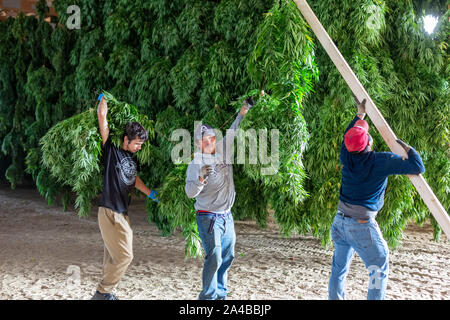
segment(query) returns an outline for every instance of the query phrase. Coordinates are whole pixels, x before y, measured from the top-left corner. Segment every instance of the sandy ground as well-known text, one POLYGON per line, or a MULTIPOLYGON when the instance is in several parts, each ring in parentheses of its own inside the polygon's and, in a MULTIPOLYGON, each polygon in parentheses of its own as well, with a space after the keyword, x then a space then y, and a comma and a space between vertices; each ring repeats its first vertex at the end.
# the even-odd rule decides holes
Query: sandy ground
MULTIPOLYGON (((48 206, 45 200, 32 188, 22 188, 11 190, 5 186, 0 186, 0 299, 90 299, 101 276, 103 245, 96 217, 97 208, 93 207, 91 218, 80 219, 72 209, 64 213, 61 206, 48 206)), ((252 221, 236 221, 235 226, 237 237, 236 258, 229 272, 230 299, 327 299, 327 288, 333 248, 322 248, 319 240, 309 236, 281 237, 274 226, 262 231, 252 221)), ((184 259, 184 239, 178 234, 168 237, 161 237, 157 228, 146 221, 144 201, 133 199, 129 214, 134 234, 134 260, 116 290, 117 296, 122 299, 196 299, 201 287, 202 259, 184 259)), ((430 224, 420 228, 412 224, 407 228, 402 245, 391 253, 390 276, 386 298, 395 300, 412 299, 450 299, 450 242, 435 243, 432 239, 432 229, 430 224)), ((365 299, 368 285, 368 275, 360 258, 355 255, 347 282, 347 299, 365 299)))

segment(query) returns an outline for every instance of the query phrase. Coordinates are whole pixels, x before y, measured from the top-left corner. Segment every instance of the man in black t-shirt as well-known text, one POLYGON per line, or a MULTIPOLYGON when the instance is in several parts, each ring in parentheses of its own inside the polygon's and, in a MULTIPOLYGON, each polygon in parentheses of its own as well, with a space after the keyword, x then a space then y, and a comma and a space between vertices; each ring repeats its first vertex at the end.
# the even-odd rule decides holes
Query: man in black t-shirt
POLYGON ((103 191, 100 199, 98 215, 99 226, 105 246, 104 248, 103 277, 92 300, 118 300, 112 292, 126 271, 133 258, 132 245, 132 231, 127 213, 129 203, 131 199, 130 192, 136 188, 158 203, 157 193, 149 189, 137 175, 139 166, 137 160, 133 155, 141 149, 142 145, 148 138, 147 130, 137 122, 129 122, 126 126, 121 147, 118 148, 112 144, 107 119, 107 103, 102 93, 99 97, 98 118, 102 142, 102 161, 105 170, 103 191))

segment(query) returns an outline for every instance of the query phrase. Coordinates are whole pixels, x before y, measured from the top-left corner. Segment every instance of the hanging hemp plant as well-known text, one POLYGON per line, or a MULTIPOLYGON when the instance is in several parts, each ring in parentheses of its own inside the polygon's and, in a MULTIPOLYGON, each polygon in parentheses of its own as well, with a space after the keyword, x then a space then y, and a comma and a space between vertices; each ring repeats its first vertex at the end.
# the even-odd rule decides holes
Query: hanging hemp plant
MULTIPOLYGON (((262 227, 266 224, 268 206, 275 210, 275 217, 286 235, 297 228, 292 222, 297 213, 296 208, 308 194, 303 187, 305 175, 301 161, 308 139, 306 124, 302 115, 301 100, 312 91, 313 84, 318 75, 313 56, 313 45, 311 37, 302 33, 308 32, 305 23, 294 6, 288 2, 284 3, 273 2, 273 8, 266 14, 259 16, 259 24, 248 22, 247 27, 253 29, 255 34, 249 42, 243 42, 237 37, 249 35, 229 33, 226 40, 221 40, 211 46, 209 53, 209 61, 205 61, 193 50, 187 51, 172 70, 171 78, 178 109, 196 114, 204 114, 202 122, 207 123, 223 131, 223 136, 242 105, 244 99, 251 95, 255 98, 256 104, 243 120, 240 128, 245 132, 247 130, 264 131, 269 133, 268 155, 277 151, 270 148, 270 135, 272 128, 280 132, 280 151, 272 169, 259 162, 255 164, 246 163, 241 169, 241 164, 235 164, 236 203, 232 213, 238 218, 255 217, 262 227), (187 109, 194 100, 188 99, 200 87, 200 103, 206 109, 194 110, 187 109), (265 77, 267 93, 260 98, 260 89, 248 90, 249 84, 260 86, 265 77), (283 67, 266 72, 265 67, 279 65, 283 60, 283 67), (239 97, 227 87, 241 87, 239 97), (243 46, 235 50, 231 44, 235 45, 240 42, 243 46), (254 204, 254 194, 258 194, 258 205, 254 204), (246 55, 235 54, 240 51, 246 55), (248 67, 249 72, 241 70, 248 67), (238 83, 247 83, 246 87, 238 83), (210 102, 205 103, 207 96, 210 102)), ((167 233, 180 227, 186 239, 186 255, 191 256, 201 252, 192 199, 187 198, 184 191, 186 164, 176 165, 162 180, 161 199, 157 212, 150 205, 151 217, 157 224, 164 225, 167 233)), ((158 115, 156 127, 172 129, 165 133, 166 138, 175 128, 184 128, 181 122, 174 126, 173 120, 177 113, 172 107, 158 115), (172 117, 158 117, 164 113, 172 117)), ((162 139, 159 144, 165 151, 168 161, 173 145, 166 139, 162 139)), ((231 2, 220 3, 221 8, 215 11, 225 14, 226 10, 239 10, 227 5, 231 2)), ((217 25, 224 30, 225 27, 216 15, 217 25)), ((187 122, 189 132, 193 131, 193 122, 187 122)), ((261 145, 267 142, 257 138, 256 144, 261 145)), ((246 137, 238 137, 237 144, 246 137)), ((244 154, 249 155, 248 144, 244 154)))
MULTIPOLYGON (((92 108, 79 114, 60 122, 50 129, 41 140, 42 152, 42 163, 45 169, 49 171, 52 177, 63 185, 69 186, 77 196, 75 203, 79 216, 89 216, 91 209, 91 202, 101 192, 103 184, 102 168, 100 159, 101 155, 101 138, 98 126, 97 110, 92 108)), ((104 95, 108 105, 108 114, 107 118, 112 142, 116 147, 120 147, 122 142, 124 130, 126 123, 132 121, 138 121, 148 130, 150 140, 154 135, 153 122, 143 115, 139 114, 138 109, 134 106, 127 103, 117 101, 110 93, 105 91, 104 95)), ((148 141, 136 155, 141 164, 149 164, 150 155, 150 143, 148 141)))
MULTIPOLYGON (((110 92, 111 126, 115 145, 119 145, 125 121, 129 119, 141 119, 153 137, 137 155, 142 164, 140 175, 144 182, 161 192, 161 203, 147 202, 148 220, 159 228, 163 235, 169 235, 179 228, 186 240, 186 256, 201 255, 192 202, 183 191, 186 163, 171 162, 171 152, 177 141, 170 141, 174 129, 184 128, 192 134, 194 121, 201 120, 225 132, 247 96, 254 97, 255 105, 242 121, 240 128, 246 132, 252 129, 257 133, 257 145, 263 145, 258 132, 267 132, 267 156, 272 155, 271 130, 279 130, 279 142, 275 174, 262 174, 272 163, 234 164, 234 177, 237 194, 233 212, 236 219, 253 218, 262 226, 266 225, 268 210, 273 213, 283 234, 308 233, 321 239, 323 244, 330 244, 330 228, 337 206, 340 186, 339 151, 343 132, 356 109, 350 90, 312 33, 292 1, 266 0, 176 0, 109 0, 99 1, 77 0, 54 0, 53 5, 58 14, 58 23, 52 26, 41 20, 47 13, 44 0, 39 0, 39 18, 22 16, 0 22, 0 144, 1 170, 13 188, 26 179, 32 179, 41 193, 51 204, 61 199, 66 208, 74 191, 78 213, 83 216, 89 214, 92 199, 101 191, 100 140, 96 111, 88 107, 96 105, 95 97, 102 88, 110 92), (69 5, 77 5, 81 11, 81 29, 66 29, 69 5)), ((342 0, 337 2, 314 0, 310 5, 396 134, 419 151, 426 165, 425 178, 446 209, 449 205, 450 157, 448 153, 449 78, 448 33, 450 29, 449 11, 443 2, 342 0), (422 15, 430 13, 440 17, 435 32, 430 36, 423 31, 422 15)), ((403 176, 389 177, 385 204, 377 219, 384 236, 391 246, 399 244, 405 226, 413 220, 420 224, 430 220, 434 227, 435 239, 439 239, 440 229, 408 180, 403 176)), ((371 128, 375 151, 388 151, 380 136, 371 128)), ((246 143, 245 154, 249 154, 250 143, 246 143)))
MULTIPOLYGON (((446 209, 450 206, 448 192, 450 158, 448 152, 448 116, 449 112, 448 67, 448 53, 440 48, 448 35, 441 34, 449 27, 448 17, 450 12, 443 5, 440 12, 440 27, 433 36, 427 35, 421 26, 422 12, 414 12, 415 1, 386 1, 382 2, 346 1, 335 3, 320 0, 309 3, 317 16, 397 136, 413 146, 422 156, 426 169, 424 176, 446 209)), ((330 243, 330 228, 335 214, 339 196, 340 174, 339 151, 344 130, 355 114, 356 108, 350 90, 322 48, 318 46, 316 53, 316 60, 321 76, 315 89, 316 93, 304 102, 304 114, 311 137, 304 158, 305 168, 308 175, 306 186, 310 196, 299 209, 301 215, 308 217, 312 232, 326 244, 330 243)), ((388 180, 384 206, 376 217, 384 237, 391 247, 398 246, 403 236, 403 230, 411 220, 421 224, 429 219, 434 226, 435 238, 439 239, 440 229, 412 185, 405 176, 391 176, 388 180)), ((390 151, 371 123, 370 118, 366 118, 371 126, 370 133, 374 140, 374 151, 390 151)))

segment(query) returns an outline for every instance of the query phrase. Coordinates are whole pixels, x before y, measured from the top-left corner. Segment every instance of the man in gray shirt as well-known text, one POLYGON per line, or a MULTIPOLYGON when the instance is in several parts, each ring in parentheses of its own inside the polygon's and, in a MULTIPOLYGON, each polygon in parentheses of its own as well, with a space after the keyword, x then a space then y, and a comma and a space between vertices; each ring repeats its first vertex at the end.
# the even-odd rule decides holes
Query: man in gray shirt
POLYGON ((202 275, 202 290, 199 296, 200 300, 226 299, 227 293, 227 272, 234 259, 234 248, 236 239, 233 219, 231 211, 235 198, 235 191, 233 177, 233 143, 239 124, 244 116, 253 105, 253 101, 250 97, 245 102, 236 118, 227 132, 225 138, 216 142, 216 136, 214 131, 208 124, 203 124, 196 128, 194 134, 194 141, 201 151, 194 153, 194 158, 188 166, 185 189, 187 196, 196 199, 195 206, 197 213, 196 219, 199 233, 205 253, 205 258, 202 275))

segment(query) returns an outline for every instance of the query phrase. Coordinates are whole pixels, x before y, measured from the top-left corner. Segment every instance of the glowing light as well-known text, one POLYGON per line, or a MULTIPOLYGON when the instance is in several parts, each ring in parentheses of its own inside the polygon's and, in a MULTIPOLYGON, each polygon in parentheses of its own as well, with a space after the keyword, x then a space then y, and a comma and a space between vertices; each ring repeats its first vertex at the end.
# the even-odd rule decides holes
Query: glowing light
POLYGON ((428 15, 423 18, 424 23, 424 27, 425 31, 429 34, 433 33, 434 30, 439 19, 431 15, 428 15))

